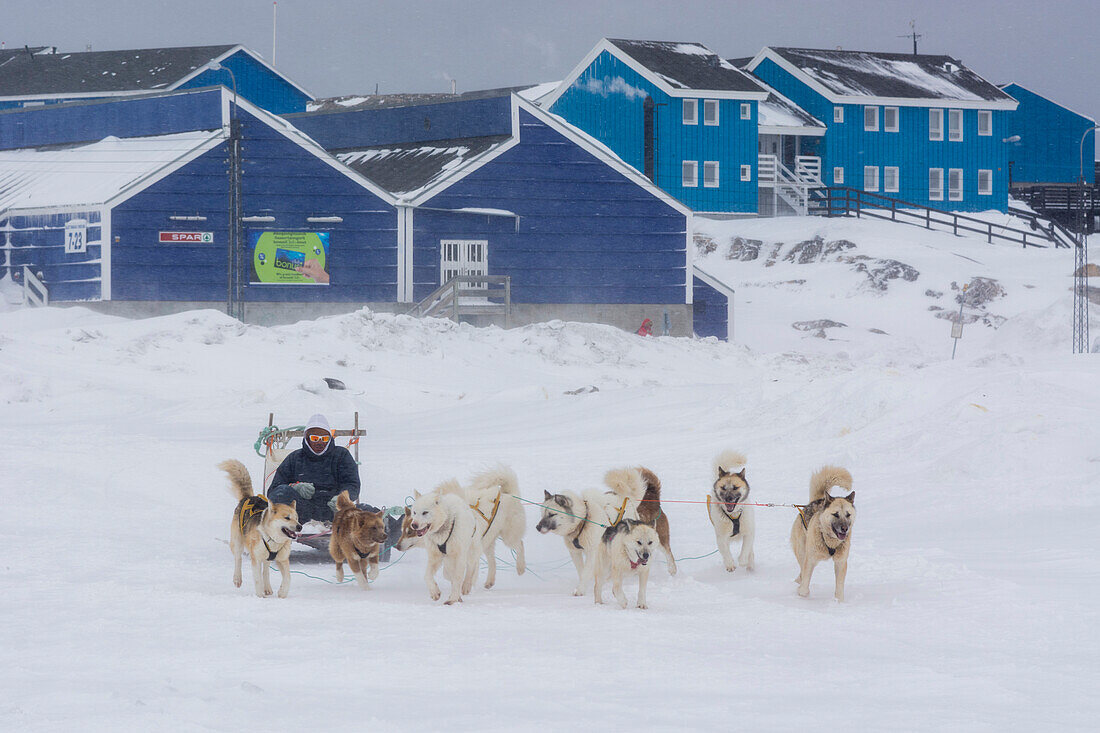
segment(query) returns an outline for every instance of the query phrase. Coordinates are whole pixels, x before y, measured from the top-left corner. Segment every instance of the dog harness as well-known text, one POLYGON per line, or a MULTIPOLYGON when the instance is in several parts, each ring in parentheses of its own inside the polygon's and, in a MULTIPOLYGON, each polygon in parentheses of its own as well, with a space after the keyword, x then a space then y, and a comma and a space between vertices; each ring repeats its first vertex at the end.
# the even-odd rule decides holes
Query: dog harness
MULTIPOLYGON (((725 508, 725 504, 715 501, 714 503, 718 504, 721 512, 730 520, 733 526, 731 536, 737 536, 740 532, 740 521, 741 515, 740 511, 736 517, 730 514, 725 508)), ((712 500, 711 496, 709 493, 706 497, 707 506, 709 511, 712 500)))
POLYGON ((578 528, 572 539, 572 544, 577 549, 584 550, 579 541, 579 536, 583 531, 585 523, 588 522, 588 506, 586 501, 585 504, 586 512, 582 521, 578 524, 578 528))
MULTIPOLYGON (((808 505, 794 505, 799 514, 804 530, 808 530, 808 522, 816 512, 816 510, 809 510, 814 502, 808 505)), ((823 530, 821 532, 822 540, 830 556, 833 557, 837 549, 839 549, 839 545, 835 548, 829 546, 827 539, 823 530)))
POLYGON ((488 517, 479 509, 479 502, 469 506, 487 522, 487 526, 483 537, 487 535, 497 514, 501 499, 502 492, 498 492, 494 500, 491 512, 488 517))
POLYGON ((457 520, 452 520, 451 528, 446 538, 442 544, 436 544, 441 554, 446 555, 447 551, 447 545, 453 533, 456 521, 457 520))
POLYGON ((241 506, 239 517, 239 528, 243 536, 245 529, 245 524, 255 516, 266 510, 270 503, 264 495, 256 495, 245 498, 241 506))
POLYGON ((623 498, 623 502, 618 512, 618 514, 614 522, 610 526, 616 526, 622 521, 628 501, 629 501, 629 497, 623 498))

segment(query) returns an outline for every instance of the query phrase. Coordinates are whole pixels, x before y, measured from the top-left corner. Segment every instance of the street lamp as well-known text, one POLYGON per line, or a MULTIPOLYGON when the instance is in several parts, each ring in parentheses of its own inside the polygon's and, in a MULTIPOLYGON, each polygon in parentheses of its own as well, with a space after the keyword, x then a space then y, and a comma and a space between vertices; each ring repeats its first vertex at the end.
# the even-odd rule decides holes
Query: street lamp
POLYGON ((1074 294, 1074 322, 1073 327, 1074 353, 1089 353, 1091 347, 1090 343, 1088 315, 1089 306, 1088 289, 1088 265, 1086 227, 1086 194, 1083 163, 1083 150, 1084 142, 1090 132, 1100 129, 1100 125, 1093 125, 1084 131, 1080 139, 1079 195, 1078 206, 1079 206, 1077 234, 1078 239, 1075 249, 1074 294))
POLYGON ((213 71, 225 71, 229 73, 233 89, 233 97, 230 107, 229 138, 230 168, 229 232, 227 260, 227 294, 226 309, 227 315, 233 316, 234 302, 237 301, 238 317, 244 315, 239 303, 239 267, 234 266, 235 256, 239 249, 240 191, 240 128, 236 113, 237 109, 238 90, 235 75, 231 69, 216 61, 209 64, 208 68, 213 71))

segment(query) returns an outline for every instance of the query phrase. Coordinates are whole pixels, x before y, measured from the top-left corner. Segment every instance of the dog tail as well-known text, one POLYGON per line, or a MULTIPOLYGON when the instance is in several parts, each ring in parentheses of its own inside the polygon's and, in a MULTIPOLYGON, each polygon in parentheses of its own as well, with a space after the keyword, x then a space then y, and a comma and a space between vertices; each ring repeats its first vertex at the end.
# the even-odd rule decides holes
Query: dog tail
POLYGON ((638 508, 639 519, 643 521, 652 521, 661 515, 660 499, 661 484, 658 477, 650 470, 644 467, 638 467, 645 486, 644 494, 638 508))
POLYGON ((500 464, 474 476, 469 487, 470 493, 479 492, 486 489, 496 489, 505 494, 519 495, 518 479, 516 474, 510 467, 500 464))
POLYGON ((337 511, 344 510, 357 507, 355 503, 351 501, 348 492, 345 490, 336 496, 336 507, 337 511))
POLYGON ((852 487, 852 477, 847 469, 835 466, 824 466, 814 473, 810 482, 810 503, 814 502, 828 495, 830 489, 835 485, 850 491, 852 487))
POLYGON ((742 453, 732 450, 725 450, 715 458, 713 467, 715 475, 722 473, 734 473, 745 467, 747 462, 745 457, 742 453))
POLYGON ((465 498, 462 487, 456 479, 452 478, 445 481, 436 486, 432 491, 441 495, 453 494, 465 498))
MULTIPOLYGON (((620 496, 632 498, 638 500, 643 498, 647 490, 647 483, 640 468, 622 468, 609 470, 604 477, 605 484, 610 488, 612 492, 620 496)), ((658 486, 659 493, 659 481, 658 486)))
POLYGON ((230 459, 220 463, 217 467, 226 472, 230 480, 230 489, 232 494, 240 501, 248 497, 253 496, 253 490, 250 475, 246 467, 239 461, 235 459, 230 459))

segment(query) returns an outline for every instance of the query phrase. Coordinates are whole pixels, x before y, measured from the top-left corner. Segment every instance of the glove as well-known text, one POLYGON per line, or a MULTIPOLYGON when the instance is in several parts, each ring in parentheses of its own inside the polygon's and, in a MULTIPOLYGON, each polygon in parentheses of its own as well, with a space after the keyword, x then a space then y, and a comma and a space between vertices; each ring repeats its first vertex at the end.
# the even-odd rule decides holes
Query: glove
POLYGON ((311 499, 316 491, 315 487, 312 483, 304 482, 297 482, 290 484, 290 487, 295 490, 302 499, 307 500, 311 499))
POLYGON ((334 515, 336 514, 337 510, 337 497, 333 497, 326 503, 331 510, 334 515))

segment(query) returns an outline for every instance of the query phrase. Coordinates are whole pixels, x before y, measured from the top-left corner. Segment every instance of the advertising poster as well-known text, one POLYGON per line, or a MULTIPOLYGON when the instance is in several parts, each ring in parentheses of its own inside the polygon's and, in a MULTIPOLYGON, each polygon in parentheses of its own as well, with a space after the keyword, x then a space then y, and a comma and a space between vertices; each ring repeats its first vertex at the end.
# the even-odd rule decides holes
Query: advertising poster
POLYGON ((328 261, 329 232, 290 232, 250 231, 248 236, 252 251, 252 267, 251 284, 280 284, 329 285, 328 261))

